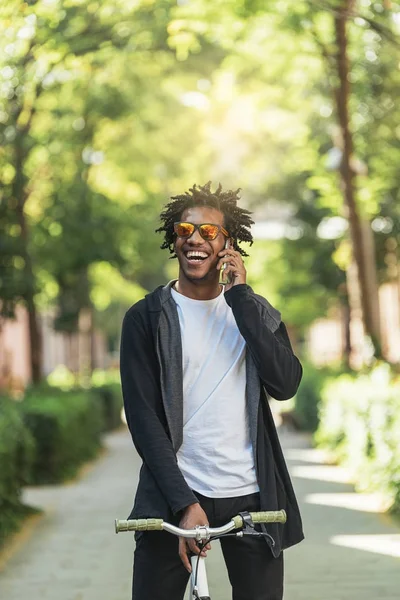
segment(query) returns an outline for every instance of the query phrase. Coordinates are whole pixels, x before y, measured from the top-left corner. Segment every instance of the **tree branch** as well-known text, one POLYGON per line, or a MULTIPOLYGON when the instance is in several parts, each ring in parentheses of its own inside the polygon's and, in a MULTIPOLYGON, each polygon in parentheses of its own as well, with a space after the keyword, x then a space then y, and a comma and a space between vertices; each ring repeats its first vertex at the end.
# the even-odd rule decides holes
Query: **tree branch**
MULTIPOLYGON (((387 40, 395 46, 400 48, 400 41, 398 38, 389 27, 378 22, 356 11, 352 7, 346 10, 341 10, 340 8, 336 8, 327 3, 322 0, 318 0, 315 2, 309 2, 310 7, 319 7, 337 17, 337 16, 341 15, 348 19, 351 18, 361 18, 375 31, 383 38, 387 40)), ((354 2, 351 3, 354 7, 354 2)))

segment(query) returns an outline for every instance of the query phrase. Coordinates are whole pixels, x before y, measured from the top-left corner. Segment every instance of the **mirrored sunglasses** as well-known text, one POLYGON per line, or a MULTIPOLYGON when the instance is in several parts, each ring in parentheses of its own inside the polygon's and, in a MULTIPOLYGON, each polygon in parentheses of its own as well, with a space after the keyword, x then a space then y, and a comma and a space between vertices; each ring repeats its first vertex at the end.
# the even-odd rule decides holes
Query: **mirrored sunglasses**
POLYGON ((229 234, 225 228, 220 225, 216 224, 207 223, 201 224, 195 224, 188 222, 175 222, 174 225, 174 231, 178 237, 185 238, 189 238, 193 234, 195 230, 198 230, 202 238, 207 241, 214 240, 221 231, 226 237, 229 237, 229 234))

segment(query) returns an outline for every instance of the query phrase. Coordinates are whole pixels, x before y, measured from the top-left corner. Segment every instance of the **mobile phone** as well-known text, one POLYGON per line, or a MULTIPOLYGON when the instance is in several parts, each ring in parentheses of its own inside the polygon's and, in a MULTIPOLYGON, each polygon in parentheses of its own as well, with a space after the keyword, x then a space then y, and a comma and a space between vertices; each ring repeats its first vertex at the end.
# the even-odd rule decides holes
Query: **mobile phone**
MULTIPOLYGON (((231 273, 225 274, 224 272, 227 266, 227 263, 223 263, 223 264, 220 271, 220 283, 226 284, 230 284, 232 281, 232 275, 231 273)), ((230 249, 231 245, 230 239, 227 239, 225 243, 225 249, 230 249)))

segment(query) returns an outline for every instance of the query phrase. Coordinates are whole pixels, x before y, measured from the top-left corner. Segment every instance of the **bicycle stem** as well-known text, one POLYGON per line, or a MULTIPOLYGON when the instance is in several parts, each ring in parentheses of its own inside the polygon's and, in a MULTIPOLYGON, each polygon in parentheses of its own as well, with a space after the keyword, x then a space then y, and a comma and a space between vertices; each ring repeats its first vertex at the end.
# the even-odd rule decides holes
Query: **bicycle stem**
POLYGON ((231 531, 236 528, 235 522, 232 519, 229 523, 223 526, 215 528, 211 528, 208 526, 197 526, 193 529, 184 530, 171 524, 164 522, 163 529, 180 537, 196 539, 196 541, 204 541, 208 540, 212 536, 217 536, 222 535, 231 531))

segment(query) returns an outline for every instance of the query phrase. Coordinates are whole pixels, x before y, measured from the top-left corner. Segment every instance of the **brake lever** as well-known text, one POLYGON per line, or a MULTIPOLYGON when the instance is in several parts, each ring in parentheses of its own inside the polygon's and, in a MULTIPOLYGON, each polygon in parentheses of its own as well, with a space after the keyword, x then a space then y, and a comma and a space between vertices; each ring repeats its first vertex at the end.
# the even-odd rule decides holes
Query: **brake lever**
POLYGON ((275 545, 275 541, 273 537, 269 533, 265 532, 259 532, 255 530, 254 523, 249 512, 245 511, 239 513, 243 520, 244 525, 241 532, 237 533, 238 537, 242 537, 244 535, 249 535, 259 537, 267 537, 270 541, 273 548, 275 545))

